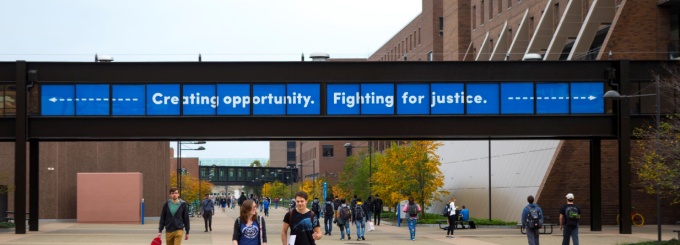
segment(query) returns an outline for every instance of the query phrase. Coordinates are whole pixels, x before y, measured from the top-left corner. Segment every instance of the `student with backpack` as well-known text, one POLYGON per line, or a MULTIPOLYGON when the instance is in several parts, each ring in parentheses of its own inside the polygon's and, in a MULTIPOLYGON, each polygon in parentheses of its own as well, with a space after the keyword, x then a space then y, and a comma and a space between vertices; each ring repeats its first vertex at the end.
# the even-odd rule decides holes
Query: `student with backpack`
POLYGON ((543 223, 543 218, 542 209, 538 205, 534 203, 535 198, 531 195, 527 197, 528 204, 523 210, 521 218, 522 226, 526 231, 527 236, 529 245, 539 245, 539 228, 541 228, 543 223))
POLYGON ((315 214, 318 221, 319 219, 320 221, 320 205, 319 201, 317 197, 315 197, 312 204, 311 209, 315 214))
POLYGON ((357 241, 361 240, 365 240, 364 234, 365 232, 365 226, 367 211, 366 206, 362 204, 362 200, 359 196, 357 199, 356 197, 356 203, 352 213, 352 219, 356 226, 357 234, 357 241))
POLYGON ((333 221, 334 215, 334 210, 335 210, 333 202, 332 202, 330 197, 327 197, 323 208, 322 209, 322 213, 324 214, 325 234, 323 235, 331 235, 333 221))
POLYGON ((454 231, 456 224, 455 222, 457 217, 455 205, 455 200, 456 200, 455 196, 452 196, 449 204, 445 205, 444 211, 443 211, 445 215, 447 218, 448 226, 449 224, 447 231, 447 238, 455 238, 454 233, 454 231))
POLYGON ((579 245, 578 232, 578 224, 580 217, 581 211, 574 203, 574 196, 571 192, 566 195, 567 200, 567 204, 563 205, 560 209, 560 230, 563 230, 563 238, 562 245, 569 245, 570 237, 573 241, 574 245, 579 245))
POLYGON ((405 205, 402 211, 405 212, 408 217, 408 226, 410 234, 410 240, 415 241, 416 226, 418 217, 418 212, 422 211, 421 210, 421 207, 414 201, 413 197, 409 197, 408 201, 409 201, 408 205, 405 205))
POLYGON ((281 244, 296 245, 315 245, 316 240, 322 239, 323 235, 321 234, 319 221, 313 211, 307 208, 308 201, 308 194, 304 191, 298 191, 295 196, 295 208, 289 212, 284 216, 281 237, 281 244), (290 229, 290 233, 288 233, 289 227, 290 229))
POLYGON ((339 209, 338 207, 337 223, 339 227, 341 232, 341 236, 340 240, 344 240, 345 234, 346 231, 347 235, 347 239, 351 241, 350 232, 351 212, 349 207, 346 203, 346 199, 341 199, 339 209))

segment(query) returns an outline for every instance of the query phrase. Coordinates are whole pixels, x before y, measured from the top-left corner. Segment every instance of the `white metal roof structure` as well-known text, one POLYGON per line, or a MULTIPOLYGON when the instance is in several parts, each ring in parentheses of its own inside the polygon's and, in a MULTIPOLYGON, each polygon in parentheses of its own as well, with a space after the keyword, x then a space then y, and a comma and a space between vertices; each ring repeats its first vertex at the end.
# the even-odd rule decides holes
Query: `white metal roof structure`
MULTIPOLYGON (((545 178, 551 167, 560 142, 559 140, 531 140, 515 141, 505 140, 503 141, 491 141, 491 187, 492 218, 508 221, 519 221, 522 209, 527 205, 526 197, 530 195, 536 196, 545 178)), ((430 208, 430 212, 440 213, 444 204, 454 195, 457 199, 456 204, 460 209, 464 204, 470 211, 470 216, 477 218, 489 218, 489 141, 444 141, 437 151, 442 164, 440 168, 445 177, 444 189, 451 193, 440 202, 434 203, 430 208)))

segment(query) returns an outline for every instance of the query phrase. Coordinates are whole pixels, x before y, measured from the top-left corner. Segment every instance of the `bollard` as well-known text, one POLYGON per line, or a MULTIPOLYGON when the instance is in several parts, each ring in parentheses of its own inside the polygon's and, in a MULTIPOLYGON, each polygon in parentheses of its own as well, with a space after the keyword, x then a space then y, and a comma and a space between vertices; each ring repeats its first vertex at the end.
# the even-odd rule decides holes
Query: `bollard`
POLYGON ((142 197, 141 208, 141 224, 144 225, 144 213, 145 205, 144 200, 142 197))

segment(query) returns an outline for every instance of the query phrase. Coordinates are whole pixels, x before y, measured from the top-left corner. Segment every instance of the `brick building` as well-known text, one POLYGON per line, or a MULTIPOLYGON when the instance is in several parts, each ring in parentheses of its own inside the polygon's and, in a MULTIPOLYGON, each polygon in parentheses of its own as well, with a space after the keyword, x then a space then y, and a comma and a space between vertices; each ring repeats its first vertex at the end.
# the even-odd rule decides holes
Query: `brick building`
MULTIPOLYGON (((680 2, 665 0, 516 0, 422 0, 422 13, 369 57, 369 61, 492 61, 521 60, 528 54, 540 55, 540 59, 547 61, 558 60, 605 60, 609 59, 650 60, 674 59, 678 57, 678 41, 680 37, 680 2)), ((504 202, 526 203, 526 195, 534 194, 544 210, 557 210, 565 201, 564 195, 569 191, 580 197, 577 202, 585 212, 582 223, 590 223, 589 141, 565 140, 556 147, 552 159, 541 163, 549 165, 543 172, 535 174, 545 177, 536 181, 534 193, 526 193, 508 198, 501 193, 493 193, 504 202)), ((616 141, 602 141, 602 200, 603 224, 615 224, 618 211, 618 165, 616 141)), ((656 196, 644 194, 636 184, 633 175, 633 186, 632 205, 646 217, 646 223, 655 223, 656 196)), ((680 218, 680 211, 664 199, 662 206, 664 223, 673 223, 680 218)), ((514 210, 500 210, 492 212, 495 217, 515 220, 514 210)), ((449 186, 455 182, 447 181, 445 189, 459 190, 459 186, 449 186)), ((467 196, 472 199, 487 195, 485 192, 467 196)), ((497 172, 494 178, 513 179, 497 172)), ((511 184, 498 188, 514 188, 511 184)), ((473 172, 481 169, 464 169, 473 172)), ((460 201, 465 199, 456 195, 460 201)))

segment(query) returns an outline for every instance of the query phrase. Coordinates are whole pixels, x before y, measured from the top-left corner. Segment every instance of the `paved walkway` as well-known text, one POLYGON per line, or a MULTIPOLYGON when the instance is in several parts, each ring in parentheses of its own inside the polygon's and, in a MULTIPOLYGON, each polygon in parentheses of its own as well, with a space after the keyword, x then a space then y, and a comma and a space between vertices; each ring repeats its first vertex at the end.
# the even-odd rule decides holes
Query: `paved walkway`
MULTIPOLYGON (((144 244, 149 244, 157 234, 158 219, 147 219, 145 225, 80 224, 73 222, 40 221, 40 231, 20 235, 14 234, 14 229, 0 229, 0 244, 20 245, 35 244, 52 244, 56 245, 69 244, 95 244, 99 245, 144 244)), ((445 238, 446 232, 436 227, 417 227, 416 242, 409 240, 408 230, 404 223, 401 227, 383 225, 376 227, 376 231, 366 232, 366 241, 339 241, 339 227, 334 226, 332 236, 325 236, 316 244, 341 245, 362 245, 366 244, 385 245, 397 245, 416 244, 439 245, 459 244, 472 245, 491 245, 500 244, 504 245, 527 244, 525 235, 520 234, 519 229, 501 228, 487 228, 456 230, 456 239, 445 238)), ((238 214, 238 209, 223 212, 219 209, 213 219, 213 232, 205 232, 202 217, 192 218, 192 228, 189 240, 183 242, 183 244, 205 245, 210 244, 231 244, 231 239, 234 219, 238 214)), ((633 227, 633 234, 627 235, 618 234, 618 226, 605 226, 601 232, 591 232, 587 226, 582 226, 579 232, 581 244, 596 245, 609 245, 657 239, 656 225, 649 225, 642 227, 633 227)), ((266 218, 268 226, 268 244, 275 245, 282 244, 280 236, 282 227, 281 223, 286 210, 280 208, 270 210, 270 217, 266 218)), ((557 229, 553 234, 541 235, 540 239, 543 244, 560 244, 562 238, 557 229)), ((670 231, 680 229, 680 225, 665 225, 663 229, 663 240, 677 238, 677 234, 670 231)), ((356 239, 354 226, 351 231, 352 238, 356 239)))

